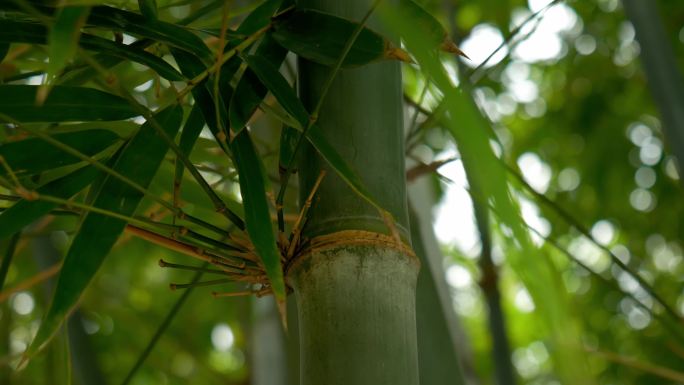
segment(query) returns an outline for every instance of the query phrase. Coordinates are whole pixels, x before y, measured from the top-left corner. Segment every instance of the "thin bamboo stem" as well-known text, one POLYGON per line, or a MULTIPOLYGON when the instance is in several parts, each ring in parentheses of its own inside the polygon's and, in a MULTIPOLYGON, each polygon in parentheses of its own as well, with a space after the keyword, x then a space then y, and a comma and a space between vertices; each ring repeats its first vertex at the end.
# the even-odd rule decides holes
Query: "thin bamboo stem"
POLYGON ((12 260, 16 252, 17 246, 21 233, 17 232, 11 237, 4 256, 0 265, 0 293, 4 286, 5 280, 12 260))
POLYGON ((61 263, 56 263, 49 268, 40 272, 37 274, 23 281, 12 287, 7 289, 0 292, 0 303, 2 303, 8 299, 12 295, 18 292, 23 291, 29 289, 38 284, 54 276, 60 271, 61 267, 61 263))
POLYGON ((179 284, 173 283, 169 284, 170 290, 184 289, 208 286, 224 284, 233 282, 233 280, 229 278, 225 278, 223 279, 219 279, 207 281, 197 282, 193 282, 185 284, 179 284))
MULTIPOLYGON (((159 266, 163 268, 169 268, 181 270, 196 271, 200 271, 204 273, 214 274, 221 275, 226 275, 227 271, 223 270, 219 270, 211 269, 200 267, 177 264, 165 261, 161 258, 159 261, 159 266)), ((241 271, 236 269, 233 272, 238 273, 241 271)))
POLYGON ((289 245, 286 256, 285 261, 291 260, 299 243, 299 241, 303 224, 303 221, 308 211, 312 204, 313 199, 322 181, 325 176, 325 170, 321 170, 321 171, 309 195, 304 204, 296 221, 293 226, 293 230, 289 239, 289 245))

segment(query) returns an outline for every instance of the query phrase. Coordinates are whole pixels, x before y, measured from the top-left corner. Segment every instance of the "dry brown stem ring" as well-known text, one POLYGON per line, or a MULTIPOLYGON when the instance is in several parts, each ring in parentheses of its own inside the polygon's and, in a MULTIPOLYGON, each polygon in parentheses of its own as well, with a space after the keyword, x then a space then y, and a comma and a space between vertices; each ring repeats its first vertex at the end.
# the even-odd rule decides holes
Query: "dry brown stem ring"
POLYGON ((315 253, 320 253, 329 250, 352 246, 376 246, 396 250, 407 256, 416 264, 420 264, 419 260, 411 247, 403 242, 398 242, 394 236, 363 230, 345 230, 315 237, 309 240, 304 248, 291 259, 285 268, 285 276, 288 275, 294 265, 315 253))

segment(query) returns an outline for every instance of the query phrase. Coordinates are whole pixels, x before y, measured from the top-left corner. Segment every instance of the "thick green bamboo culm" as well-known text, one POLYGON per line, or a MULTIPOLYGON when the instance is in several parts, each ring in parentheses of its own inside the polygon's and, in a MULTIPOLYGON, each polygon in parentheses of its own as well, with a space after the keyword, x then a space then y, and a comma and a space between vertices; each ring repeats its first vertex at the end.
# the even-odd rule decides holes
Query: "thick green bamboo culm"
MULTIPOLYGON (((318 116, 318 125, 326 138, 354 169, 375 199, 394 216, 401 235, 408 237, 408 216, 407 212, 403 134, 402 91, 400 64, 396 61, 385 61, 351 69, 340 70, 328 91, 318 116)), ((318 196, 323 197, 310 212, 306 233, 310 236, 351 229, 362 229, 387 233, 387 227, 378 210, 359 196, 329 168, 325 160, 318 156, 314 147, 308 146, 303 148, 300 169, 300 201, 305 201, 322 168, 329 171, 318 191, 318 196)), ((331 68, 300 59, 299 64, 299 85, 300 97, 311 113, 322 94, 322 86, 329 77, 331 68)), ((298 0, 298 6, 316 9, 355 21, 360 21, 372 6, 373 0, 298 0)), ((371 15, 367 25, 375 30, 382 31, 375 15, 371 15)))
MULTIPOLYGON (((353 237, 337 237, 340 231, 356 230, 387 235, 391 233, 382 213, 353 191, 310 146, 302 148, 299 166, 300 201, 304 202, 321 170, 328 171, 309 212, 303 236, 309 239, 325 236, 335 240, 334 246, 302 254, 287 270, 287 278, 296 295, 298 311, 300 342, 300 380, 302 385, 373 384, 418 385, 418 368, 415 315, 415 289, 419 264, 416 258, 400 248, 379 244, 354 245, 353 237)), ((318 115, 317 128, 354 169, 376 201, 394 217, 397 232, 405 241, 409 240, 404 157, 401 75, 399 63, 386 61, 351 69, 340 70, 328 90, 318 115)), ((324 91, 323 87, 333 68, 312 63, 300 58, 298 65, 300 97, 309 111, 313 111, 324 91)), ((297 6, 314 9, 359 22, 372 6, 373 0, 299 0, 297 6)), ((384 31, 375 14, 371 16, 367 25, 378 31, 384 31)))
POLYGON ((385 384, 418 385, 417 345, 415 315, 415 285, 418 263, 399 252, 374 246, 343 246, 337 249, 313 254, 295 265, 290 281, 296 294, 300 332, 300 376, 302 385, 314 385, 318 384, 339 385, 353 384, 358 385, 385 384))

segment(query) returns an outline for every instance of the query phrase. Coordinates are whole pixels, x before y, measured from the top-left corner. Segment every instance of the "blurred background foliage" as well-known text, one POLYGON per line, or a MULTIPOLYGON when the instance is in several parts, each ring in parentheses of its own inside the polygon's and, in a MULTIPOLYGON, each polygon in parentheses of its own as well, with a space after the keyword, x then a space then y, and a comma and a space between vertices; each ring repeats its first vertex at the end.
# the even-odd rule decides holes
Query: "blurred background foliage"
MULTIPOLYGON (((431 0, 420 2, 442 21, 472 60, 444 59, 456 82, 472 81, 474 98, 492 123, 498 141, 492 145, 537 193, 543 194, 589 229, 590 235, 638 274, 681 316, 684 312, 683 257, 684 206, 680 173, 662 124, 639 57, 641 50, 633 27, 618 0, 555 1, 550 8, 547 0, 431 0), (483 66, 476 68, 521 25, 519 32, 483 66)), ((57 262, 66 249, 77 217, 56 215, 33 225, 21 238, 2 293, 0 336, 4 358, 0 371, 0 384, 69 383, 121 384, 182 292, 169 290, 168 282, 190 282, 192 273, 159 268, 158 259, 181 263, 186 258, 130 236, 123 236, 90 287, 71 323, 80 331, 62 335, 24 371, 15 372, 16 361, 6 356, 25 350, 49 301, 52 280, 31 281, 57 262)), ((559 270, 558 281, 571 297, 572 312, 582 324, 582 342, 592 374, 600 384, 684 384, 684 341, 681 320, 672 327, 650 294, 553 208, 510 177, 526 223, 540 233, 532 239, 559 270), (543 241, 542 236, 554 241, 559 248, 543 241), (564 250, 584 266, 570 260, 564 250)), ((434 204, 435 228, 444 256, 443 267, 453 305, 465 337, 459 340, 462 368, 468 383, 491 384, 495 383, 492 332, 489 326, 486 285, 481 243, 458 150, 442 127, 428 124, 408 142, 408 158, 427 164, 456 157, 428 177, 433 193, 419 197, 434 204)), ((251 298, 213 299, 208 288, 195 288, 130 384, 255 384, 256 373, 279 372, 281 383, 295 383, 296 358, 270 353, 284 363, 263 364, 254 355, 261 316, 251 298)), ((552 348, 534 301, 504 259, 508 249, 493 215, 491 255, 496 270, 515 381, 520 384, 559 384, 551 357, 552 348)), ((657 9, 667 37, 662 53, 673 53, 680 71, 684 69, 684 4, 679 0, 650 1, 657 9)), ((191 21, 188 28, 217 31, 221 24, 220 1, 158 1, 160 18, 174 23, 214 4, 215 9, 191 21)), ((214 143, 202 137, 192 153, 193 162, 202 166, 203 174, 227 195, 239 199, 233 169, 219 162, 214 143)), ((167 83, 137 64, 125 63, 114 68, 117 78, 151 106, 167 83)), ((0 67, 0 80, 45 68, 46 47, 13 44, 0 67)), ((416 68, 405 65, 406 121, 421 124, 427 117, 416 112, 415 101, 428 110, 435 107, 436 95, 416 68)), ((252 126, 269 173, 276 179, 278 151, 271 127, 278 123, 263 114, 252 126)), ((187 211, 211 217, 211 206, 199 190, 183 189, 187 211)), ((150 189, 161 194, 171 183, 174 165, 169 157, 150 189)), ((235 24, 259 2, 235 1, 230 16, 235 24)), ((294 351, 296 329, 287 336, 272 332, 284 351, 294 351)), ((138 11, 137 1, 92 1, 88 4, 107 4, 138 11)), ((144 203, 145 213, 160 211, 152 201, 144 203)), ((288 60, 283 72, 293 77, 294 60, 288 60)), ((40 83, 40 76, 25 80, 40 83)), ((203 34, 210 45, 215 38, 203 34)))

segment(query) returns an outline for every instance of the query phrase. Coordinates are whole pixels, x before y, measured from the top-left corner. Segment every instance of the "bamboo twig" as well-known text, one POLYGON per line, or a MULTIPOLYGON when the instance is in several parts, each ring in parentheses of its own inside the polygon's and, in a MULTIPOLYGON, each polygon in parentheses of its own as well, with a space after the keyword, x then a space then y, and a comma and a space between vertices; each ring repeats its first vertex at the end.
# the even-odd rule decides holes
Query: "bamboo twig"
POLYGON ((641 371, 655 375, 662 378, 680 383, 684 383, 684 373, 672 369, 647 362, 642 361, 632 357, 625 356, 612 352, 593 348, 585 347, 586 351, 601 357, 611 362, 615 363, 641 371))
POLYGON ((47 269, 42 271, 10 288, 7 289, 0 292, 0 303, 2 303, 8 299, 12 295, 18 292, 23 291, 29 289, 38 284, 54 276, 60 271, 61 267, 61 262, 53 265, 47 269))
MULTIPOLYGON (((127 225, 126 231, 138 237, 161 246, 181 253, 209 263, 223 269, 230 266, 230 269, 238 269, 243 270, 246 265, 245 261, 235 257, 232 257, 237 261, 233 262, 225 257, 209 253, 202 248, 165 237, 147 230, 131 225, 127 225)), ((235 273, 234 270, 227 270, 226 273, 235 273)))
POLYGON ((223 279, 219 279, 207 281, 197 282, 193 282, 185 284, 180 284, 170 283, 169 286, 171 290, 184 289, 199 287, 210 286, 224 284, 233 282, 233 280, 229 278, 225 278, 223 279))
MULTIPOLYGON (((200 271, 204 273, 226 275, 227 271, 221 270, 210 269, 201 267, 191 266, 173 263, 168 262, 161 259, 159 261, 159 266, 163 268, 169 268, 182 270, 195 271, 200 271)), ((238 273, 241 271, 235 268, 234 272, 238 273)))
POLYGON ((326 173, 325 170, 321 170, 321 171, 305 202, 295 223, 294 223, 292 232, 289 238, 289 245, 285 259, 285 262, 289 261, 293 256, 296 249, 299 243, 304 218, 312 204, 313 199, 326 173))

